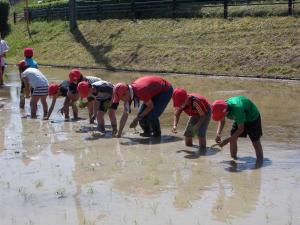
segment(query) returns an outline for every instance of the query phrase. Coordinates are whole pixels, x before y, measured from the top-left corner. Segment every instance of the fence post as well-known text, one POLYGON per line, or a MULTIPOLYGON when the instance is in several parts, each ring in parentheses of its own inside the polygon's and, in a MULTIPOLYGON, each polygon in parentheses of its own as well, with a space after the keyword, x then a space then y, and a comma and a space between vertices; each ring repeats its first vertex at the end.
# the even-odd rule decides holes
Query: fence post
POLYGON ((227 19, 228 17, 228 0, 224 0, 224 19, 227 19))
POLYGON ((131 0, 131 10, 134 21, 136 19, 136 15, 135 4, 135 0, 131 0))
POLYGON ((172 4, 173 8, 171 9, 173 9, 172 14, 173 19, 177 17, 176 6, 176 0, 173 0, 173 6, 172 4))
POLYGON ((76 12, 76 0, 69 0, 69 19, 70 17, 69 23, 70 29, 71 31, 75 29, 76 27, 77 29, 76 12))
POLYGON ((13 19, 15 25, 16 23, 16 12, 13 13, 13 19))
POLYGON ((293 15, 293 0, 288 0, 288 15, 293 15))

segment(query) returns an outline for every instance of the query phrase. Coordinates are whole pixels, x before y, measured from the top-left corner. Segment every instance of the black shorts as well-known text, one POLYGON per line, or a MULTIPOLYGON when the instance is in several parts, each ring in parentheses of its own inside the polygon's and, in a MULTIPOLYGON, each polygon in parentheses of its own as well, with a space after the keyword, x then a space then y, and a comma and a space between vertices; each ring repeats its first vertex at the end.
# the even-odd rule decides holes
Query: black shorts
POLYGON ((104 100, 97 100, 99 104, 98 110, 103 112, 107 112, 107 111, 110 107, 110 105, 111 99, 108 99, 104 100))
POLYGON ((21 94, 24 94, 25 90, 25 84, 23 80, 21 80, 21 94))
POLYGON ((77 92, 77 84, 71 83, 69 85, 69 91, 73 94, 75 95, 77 92))
MULTIPOLYGON (((244 125, 244 131, 238 136, 241 137, 247 137, 247 135, 248 135, 252 142, 259 140, 262 135, 261 117, 259 116, 256 120, 249 122, 245 122, 244 125)), ((238 126, 236 122, 234 122, 232 126, 231 133, 231 135, 237 130, 238 126)))
POLYGON ((92 96, 88 96, 87 98, 88 102, 91 102, 95 100, 96 99, 92 96))

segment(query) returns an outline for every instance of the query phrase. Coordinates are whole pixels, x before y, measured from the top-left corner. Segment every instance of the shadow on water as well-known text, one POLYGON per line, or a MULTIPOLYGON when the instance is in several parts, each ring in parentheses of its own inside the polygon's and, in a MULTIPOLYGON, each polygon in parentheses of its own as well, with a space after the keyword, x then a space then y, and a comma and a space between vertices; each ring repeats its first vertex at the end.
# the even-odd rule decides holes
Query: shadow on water
POLYGON ((96 63, 102 64, 108 69, 112 70, 114 69, 112 65, 111 66, 109 60, 105 55, 112 50, 112 40, 118 38, 124 30, 123 28, 111 34, 106 42, 106 43, 101 44, 93 45, 89 42, 78 28, 76 28, 76 29, 72 31, 72 33, 74 37, 77 42, 82 44, 93 57, 96 63))
POLYGON ((245 170, 253 170, 258 169, 264 167, 270 166, 272 163, 272 161, 270 159, 266 158, 265 157, 263 161, 260 161, 255 159, 257 158, 248 156, 249 157, 243 157, 239 158, 236 160, 230 160, 222 161, 221 163, 230 166, 225 168, 226 171, 235 173, 244 171, 245 170))
POLYGON ((180 141, 183 139, 181 138, 176 136, 168 135, 163 135, 160 137, 151 137, 147 138, 131 137, 124 137, 121 139, 127 139, 127 141, 121 141, 120 144, 123 145, 135 145, 142 144, 146 145, 151 144, 151 145, 167 143, 180 141))
MULTIPOLYGON (((63 118, 63 115, 61 119, 53 119, 49 121, 52 123, 61 123, 72 122, 76 122, 86 120, 86 118, 82 118, 80 117, 75 119, 73 118, 67 119, 63 118)), ((77 132, 80 133, 82 132, 77 132)), ((85 133, 84 131, 83 133, 85 133)))
POLYGON ((199 150, 199 146, 193 145, 192 149, 193 148, 194 148, 198 149, 195 151, 185 150, 178 150, 177 153, 181 153, 183 152, 187 154, 183 157, 185 158, 190 159, 196 159, 200 157, 201 156, 211 156, 216 154, 222 150, 220 148, 208 147, 204 150, 199 150))

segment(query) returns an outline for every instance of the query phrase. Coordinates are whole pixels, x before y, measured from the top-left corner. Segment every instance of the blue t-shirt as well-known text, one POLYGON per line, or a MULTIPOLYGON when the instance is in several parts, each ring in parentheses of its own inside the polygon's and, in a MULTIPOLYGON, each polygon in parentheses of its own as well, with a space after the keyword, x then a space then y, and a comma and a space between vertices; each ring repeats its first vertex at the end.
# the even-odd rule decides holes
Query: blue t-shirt
POLYGON ((34 68, 38 69, 38 65, 36 61, 31 58, 25 58, 25 61, 27 65, 29 65, 30 68, 34 68))

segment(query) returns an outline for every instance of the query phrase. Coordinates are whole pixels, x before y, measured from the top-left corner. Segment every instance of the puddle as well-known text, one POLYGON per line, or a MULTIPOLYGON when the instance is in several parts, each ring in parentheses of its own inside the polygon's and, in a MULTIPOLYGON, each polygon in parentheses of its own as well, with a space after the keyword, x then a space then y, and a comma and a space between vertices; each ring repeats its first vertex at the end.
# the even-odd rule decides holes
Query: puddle
MULTIPOLYGON (((221 150, 213 143, 216 124, 211 122, 208 133, 208 150, 199 154, 196 147, 185 147, 182 136, 187 117, 182 115, 179 127, 179 133, 175 135, 171 133, 172 111, 171 103, 161 118, 163 135, 161 139, 141 138, 134 129, 125 128, 126 134, 121 139, 110 138, 110 126, 107 126, 108 133, 102 137, 95 130, 96 126, 88 124, 86 109, 79 112, 82 120, 65 122, 62 116, 56 112, 63 103, 60 98, 49 122, 39 119, 21 118, 29 114, 29 102, 26 101, 25 110, 18 110, 19 83, 15 68, 8 68, 9 78, 8 85, 0 90, 0 183, 1 225, 26 224, 68 224, 72 225, 95 224, 165 225, 200 224, 300 224, 300 121, 299 117, 300 107, 296 100, 300 98, 300 82, 233 78, 207 78, 188 76, 167 76, 174 86, 188 86, 191 92, 199 91, 211 101, 220 98, 227 98, 233 95, 242 94, 251 98, 258 106, 262 115, 264 137, 262 141, 266 158, 261 166, 256 164, 254 151, 249 141, 244 139, 239 142, 238 161, 230 161, 228 145, 221 150)), ((115 73, 92 70, 83 70, 85 75, 96 75, 113 83, 134 80, 139 74, 127 73, 115 73)), ((59 81, 67 78, 68 70, 48 68, 41 68, 50 81, 59 81)), ((41 117, 41 106, 39 106, 39 113, 41 117)), ((116 117, 120 119, 120 111, 116 117)), ((230 127, 228 122, 227 131, 230 127)))

